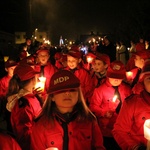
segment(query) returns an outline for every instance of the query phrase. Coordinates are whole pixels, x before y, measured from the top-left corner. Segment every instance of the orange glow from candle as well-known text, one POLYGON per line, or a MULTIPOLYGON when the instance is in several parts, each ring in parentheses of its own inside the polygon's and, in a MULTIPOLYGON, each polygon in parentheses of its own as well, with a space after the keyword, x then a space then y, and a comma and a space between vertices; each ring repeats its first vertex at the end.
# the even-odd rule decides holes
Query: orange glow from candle
POLYGON ((125 73, 127 74, 126 75, 127 79, 133 79, 133 72, 129 71, 125 73))
POLYGON ((39 88, 39 90, 44 91, 46 79, 45 77, 39 77, 39 82, 36 83, 35 88, 39 88))
POLYGON ((87 62, 90 63, 92 63, 93 59, 92 57, 88 56, 87 58, 87 62))

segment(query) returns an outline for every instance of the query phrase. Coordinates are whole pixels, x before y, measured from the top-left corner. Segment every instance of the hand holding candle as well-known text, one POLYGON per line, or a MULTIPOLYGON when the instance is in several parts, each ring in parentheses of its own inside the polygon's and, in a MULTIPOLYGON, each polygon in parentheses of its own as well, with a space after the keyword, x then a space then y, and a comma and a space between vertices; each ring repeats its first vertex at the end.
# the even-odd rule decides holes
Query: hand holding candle
POLYGON ((44 77, 39 77, 39 83, 38 81, 35 86, 36 90, 37 88, 41 91, 43 92, 45 87, 46 78, 44 77))
POLYGON ((120 101, 117 99, 117 95, 113 95, 115 96, 110 100, 109 101, 109 109, 113 110, 114 112, 117 107, 120 101))
POLYGON ((133 79, 133 72, 129 71, 127 72, 126 73, 126 77, 128 81, 134 80, 133 79))

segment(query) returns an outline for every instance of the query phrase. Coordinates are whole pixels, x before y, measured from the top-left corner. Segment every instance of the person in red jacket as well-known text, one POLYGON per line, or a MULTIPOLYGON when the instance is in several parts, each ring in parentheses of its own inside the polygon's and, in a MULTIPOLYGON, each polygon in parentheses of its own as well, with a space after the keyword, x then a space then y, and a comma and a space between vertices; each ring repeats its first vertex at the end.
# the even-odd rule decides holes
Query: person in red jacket
POLYGON ((79 51, 77 47, 72 47, 67 54, 67 67, 64 69, 71 71, 75 76, 79 78, 81 84, 81 88, 85 99, 86 101, 91 97, 93 90, 93 86, 91 81, 90 83, 90 76, 88 72, 83 68, 81 64, 82 60, 82 55, 80 51, 79 51))
POLYGON ((7 75, 0 79, 0 98, 2 98, 6 96, 7 91, 9 82, 12 76, 13 76, 13 72, 16 66, 17 66, 17 62, 14 60, 10 58, 5 62, 5 70, 7 71, 7 75))
POLYGON ((82 149, 91 150, 105 150, 103 144, 102 135, 95 116, 91 112, 87 106, 83 97, 80 87, 80 82, 78 78, 74 74, 67 70, 60 70, 53 75, 50 82, 49 90, 49 94, 40 116, 37 119, 37 121, 33 127, 31 138, 31 149, 34 150, 56 149, 63 150, 84 150, 82 149))
POLYGON ((37 115, 40 113, 41 109, 40 103, 33 93, 33 89, 35 85, 36 81, 36 76, 37 72, 31 67, 28 65, 19 65, 15 68, 14 73, 14 74, 9 83, 8 91, 7 96, 8 96, 7 99, 8 101, 6 106, 7 110, 11 112, 11 123, 14 135, 15 135, 17 141, 23 150, 28 150, 30 147, 30 136, 32 132, 32 130, 33 122, 37 115))
POLYGON ((0 150, 21 150, 21 149, 19 145, 14 138, 5 131, 1 129, 0 130, 0 150))
POLYGON ((140 82, 144 83, 143 84, 144 90, 139 94, 134 94, 127 98, 124 102, 121 110, 114 126, 113 133, 114 137, 119 145, 122 149, 123 150, 146 150, 147 143, 147 139, 145 138, 144 137, 144 131, 143 126, 146 120, 149 119, 150 119, 150 62, 147 62, 143 68, 140 77, 140 82))
POLYGON ((107 69, 110 64, 110 59, 108 55, 104 54, 96 53, 95 56, 95 58, 92 63, 92 68, 93 68, 90 73, 92 81, 94 84, 94 88, 99 86, 102 82, 102 80, 106 78, 107 69))
POLYGON ((10 119, 10 114, 6 109, 7 98, 6 97, 8 96, 6 96, 8 88, 9 82, 11 78, 13 75, 14 70, 17 65, 17 63, 14 59, 10 58, 5 62, 5 70, 7 71, 7 75, 6 75, 2 78, 0 80, 0 116, 4 119, 6 120, 7 124, 7 129, 9 132, 13 132, 12 131, 10 120, 9 117, 10 119))
POLYGON ((115 122, 123 102, 125 98, 131 94, 131 89, 128 85, 123 82, 122 82, 125 77, 125 68, 122 62, 118 61, 113 61, 108 68, 106 76, 108 76, 107 77, 106 81, 97 88, 95 88, 93 95, 90 102, 90 108, 92 112, 96 115, 98 119, 99 125, 102 131, 104 142, 104 146, 109 150, 118 150, 119 148, 113 137, 112 132, 113 126, 115 122))
POLYGON ((141 73, 141 69, 142 69, 146 61, 150 59, 150 52, 147 50, 143 50, 141 51, 135 52, 132 57, 132 61, 130 63, 130 60, 128 65, 132 66, 130 65, 134 64, 135 66, 135 68, 130 69, 132 70, 126 70, 132 72, 133 76, 131 81, 126 81, 131 85, 132 89, 138 81, 140 73, 141 73))
POLYGON ((40 81, 40 77, 45 78, 45 82, 44 91, 43 91, 41 96, 40 96, 43 100, 44 101, 46 96, 50 80, 52 76, 57 70, 50 62, 49 59, 50 57, 49 50, 45 48, 43 49, 41 49, 37 50, 37 65, 35 65, 35 69, 36 71, 40 71, 39 78, 40 81))

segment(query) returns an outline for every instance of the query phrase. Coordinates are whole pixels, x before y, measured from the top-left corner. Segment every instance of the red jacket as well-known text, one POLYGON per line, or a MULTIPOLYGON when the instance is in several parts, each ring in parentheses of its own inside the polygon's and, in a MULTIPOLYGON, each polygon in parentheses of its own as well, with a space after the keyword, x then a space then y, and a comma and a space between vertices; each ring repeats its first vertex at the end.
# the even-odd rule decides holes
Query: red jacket
MULTIPOLYGON (((97 123, 95 120, 91 121, 80 122, 75 119, 76 120, 73 120, 67 124, 68 131, 67 134, 69 139, 68 144, 68 150, 84 150, 82 149, 88 150, 92 150, 93 148, 96 150, 105 150, 105 148, 103 146, 103 141, 101 132, 97 123)), ((41 119, 37 121, 33 127, 33 129, 31 137, 31 150, 44 150, 48 148, 53 147, 60 149, 58 150, 63 150, 63 143, 64 131, 60 122, 55 119, 53 125, 48 122, 44 122, 46 121, 42 118, 39 118, 41 119)))
POLYGON ((21 149, 19 145, 11 136, 4 133, 0 133, 0 150, 21 150, 21 149))
MULTIPOLYGON (((90 102, 90 108, 92 112, 96 115, 98 119, 99 125, 101 129, 103 136, 109 137, 113 136, 112 135, 111 131, 112 133, 113 126, 115 122, 118 115, 112 107, 111 105, 110 107, 110 102, 113 99, 115 90, 109 82, 107 79, 104 83, 97 88, 95 88, 93 95, 90 102), (106 117, 106 113, 108 112, 112 112, 113 115, 110 118, 106 117)), ((123 82, 119 85, 118 89, 121 97, 122 102, 123 102, 125 98, 129 96, 131 93, 132 92, 130 87, 124 83, 123 82)))
POLYGON ((143 126, 146 119, 150 119, 150 95, 145 90, 143 91, 142 91, 140 95, 131 95, 128 99, 124 101, 123 106, 118 117, 114 126, 113 135, 119 145, 122 149, 123 150, 130 150, 134 147, 143 143, 146 147, 147 141, 144 137, 144 135, 143 130, 144 132, 143 126))
MULTIPOLYGON (((92 95, 93 91, 93 89, 92 91, 93 87, 89 73, 84 69, 80 67, 81 68, 76 69, 74 73, 75 76, 78 77, 78 78, 80 81, 81 88, 85 99, 87 100, 92 95)), ((69 70, 69 68, 66 68, 66 70, 69 70)))
POLYGON ((29 149, 30 145, 30 135, 32 131, 33 122, 36 116, 40 113, 41 109, 40 103, 39 102, 33 94, 29 94, 22 97, 23 98, 27 99, 24 101, 19 101, 21 98, 16 102, 16 103, 12 110, 11 115, 11 122, 14 133, 18 142, 21 146, 23 150, 25 150, 29 149))
POLYGON ((5 76, 4 77, 0 79, 0 98, 5 97, 8 89, 8 85, 11 78, 11 77, 7 75, 5 76))

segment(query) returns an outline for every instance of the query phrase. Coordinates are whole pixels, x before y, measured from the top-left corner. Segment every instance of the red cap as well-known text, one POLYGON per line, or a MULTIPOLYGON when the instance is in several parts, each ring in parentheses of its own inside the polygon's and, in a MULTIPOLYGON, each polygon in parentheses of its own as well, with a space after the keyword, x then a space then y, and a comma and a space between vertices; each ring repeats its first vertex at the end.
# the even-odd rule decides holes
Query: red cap
POLYGON ((110 65, 110 57, 108 55, 104 54, 97 53, 96 55, 96 59, 98 59, 109 65, 110 65))
POLYGON ((31 65, 35 65, 35 57, 33 56, 29 56, 25 58, 20 61, 20 64, 26 64, 31 65))
POLYGON ((144 66, 140 75, 139 81, 142 82, 143 81, 145 77, 150 76, 150 61, 146 61, 144 66))
POLYGON ((79 51, 79 47, 75 45, 73 46, 72 46, 68 53, 68 55, 72 56, 73 57, 78 58, 78 59, 82 57, 81 51, 79 51))
POLYGON ((139 56, 145 60, 150 58, 150 51, 146 50, 141 50, 143 51, 139 51, 132 54, 137 55, 139 56))
POLYGON ((51 76, 50 84, 49 88, 48 93, 51 94, 59 92, 66 90, 75 89, 73 88, 78 88, 80 85, 80 80, 71 72, 67 70, 59 70, 58 72, 54 73, 52 77, 51 76))
POLYGON ((41 52, 47 52, 49 55, 49 50, 47 49, 39 49, 39 51, 38 49, 36 53, 39 54, 41 52))
POLYGON ((107 70, 107 77, 112 78, 120 79, 124 79, 126 75, 126 72, 124 64, 120 61, 115 61, 111 63, 107 70))
POLYGON ((17 74, 21 81, 24 81, 32 78, 37 74, 40 72, 37 72, 30 66, 26 64, 22 65, 24 64, 21 64, 17 66, 14 70, 14 74, 17 74))
POLYGON ((7 68, 12 67, 17 65, 17 62, 12 59, 9 58, 5 63, 5 68, 7 68))
POLYGON ((85 56, 88 57, 89 56, 93 58, 96 58, 96 54, 90 52, 85 56))

